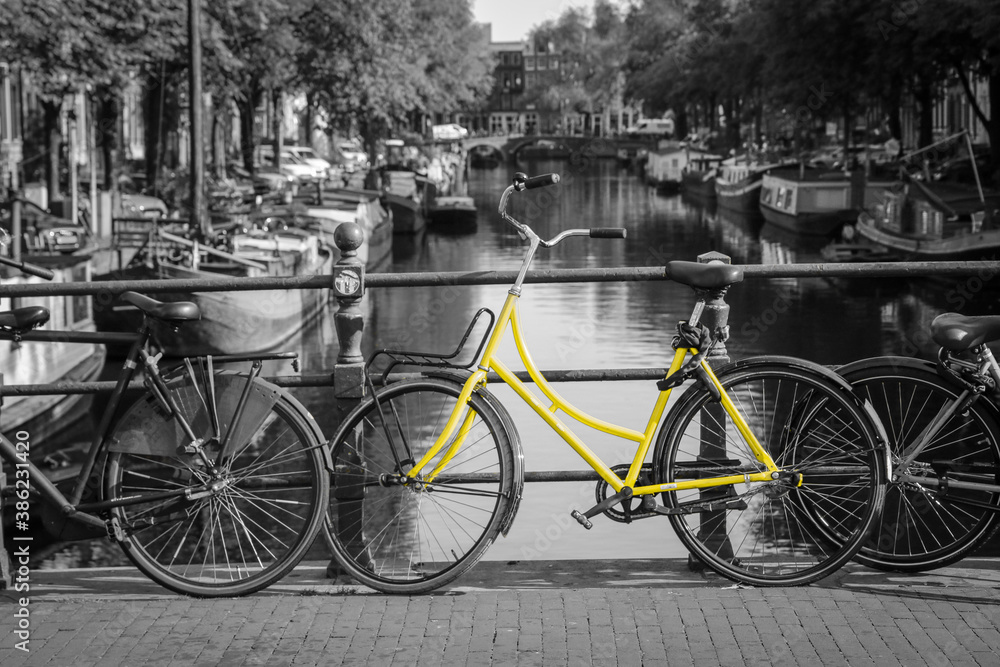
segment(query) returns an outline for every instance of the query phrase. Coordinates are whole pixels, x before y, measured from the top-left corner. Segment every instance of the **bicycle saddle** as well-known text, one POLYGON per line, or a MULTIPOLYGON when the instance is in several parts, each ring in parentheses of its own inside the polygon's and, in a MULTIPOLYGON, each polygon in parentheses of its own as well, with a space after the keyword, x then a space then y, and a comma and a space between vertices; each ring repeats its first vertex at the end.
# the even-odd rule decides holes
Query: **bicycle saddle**
POLYGON ((136 307, 149 317, 169 322, 179 322, 200 320, 201 316, 198 306, 191 302, 161 302, 149 297, 131 291, 122 293, 121 300, 126 302, 136 307))
POLYGON ((961 352, 986 343, 1000 339, 1000 316, 965 316, 955 313, 946 313, 938 316, 931 322, 931 333, 933 341, 951 352, 961 352))
POLYGON ((666 276, 672 280, 694 288, 707 289, 720 289, 743 281, 743 271, 741 267, 720 263, 701 263, 686 261, 669 261, 665 269, 666 276))
POLYGON ((43 325, 49 320, 50 316, 49 310, 40 306, 29 306, 8 311, 0 312, 0 329, 4 329, 17 333, 22 333, 43 325))

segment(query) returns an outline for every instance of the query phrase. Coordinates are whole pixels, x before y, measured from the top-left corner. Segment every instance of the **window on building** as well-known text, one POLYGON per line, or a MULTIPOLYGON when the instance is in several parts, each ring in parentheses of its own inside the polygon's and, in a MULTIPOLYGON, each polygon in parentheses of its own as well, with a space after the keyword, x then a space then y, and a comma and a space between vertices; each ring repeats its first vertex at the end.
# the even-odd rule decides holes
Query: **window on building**
POLYGON ((524 61, 525 65, 525 70, 530 71, 535 70, 535 56, 526 56, 524 61))
POLYGON ((549 69, 555 70, 559 69, 559 58, 554 56, 549 58, 549 69))
POLYGON ((537 74, 533 72, 528 72, 525 76, 525 83, 527 88, 533 88, 537 83, 537 74))
POLYGON ((513 53, 512 56, 512 65, 517 66, 521 65, 521 54, 519 53, 513 53))

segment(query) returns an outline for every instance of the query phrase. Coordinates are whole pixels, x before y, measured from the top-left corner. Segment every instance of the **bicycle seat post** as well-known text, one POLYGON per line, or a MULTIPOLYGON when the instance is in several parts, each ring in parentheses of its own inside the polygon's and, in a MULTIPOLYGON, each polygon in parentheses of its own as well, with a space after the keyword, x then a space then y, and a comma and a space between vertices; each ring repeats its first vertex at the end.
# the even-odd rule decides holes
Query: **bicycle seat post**
MULTIPOLYGON (((719 290, 697 289, 697 302, 691 324, 697 324, 697 317, 710 331, 727 330, 730 307, 724 299, 726 289, 719 290)), ((716 534, 702 535, 702 539, 721 555, 732 556, 733 550, 726 532, 726 510, 715 510, 702 513, 702 526, 716 526, 716 534)), ((725 435, 720 435, 714 427, 702 426, 699 460, 722 461, 727 459, 725 435)), ((709 351, 707 360, 721 365, 729 362, 724 336, 709 351)), ((726 496, 734 495, 733 486, 705 490, 700 495, 703 500, 719 500, 726 496)), ((712 251, 698 256, 698 263, 722 262, 727 264, 731 263, 731 258, 719 252, 712 251)), ((717 403, 705 407, 719 423, 725 423, 727 416, 721 404, 717 403)), ((691 570, 701 570, 704 566, 698 558, 689 553, 688 565, 691 570)))

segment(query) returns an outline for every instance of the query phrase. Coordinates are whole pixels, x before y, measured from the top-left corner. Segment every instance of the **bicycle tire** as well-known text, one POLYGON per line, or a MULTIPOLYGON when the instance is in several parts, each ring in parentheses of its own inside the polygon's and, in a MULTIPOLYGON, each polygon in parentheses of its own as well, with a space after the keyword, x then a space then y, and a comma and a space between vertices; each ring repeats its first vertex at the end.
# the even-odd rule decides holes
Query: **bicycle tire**
MULTIPOLYGON (((889 482, 883 512, 870 539, 854 558, 859 562, 879 570, 913 572, 931 570, 954 563, 975 552, 995 533, 1000 523, 1000 493, 950 487, 944 495, 937 491, 938 487, 907 483, 889 482), (969 505, 969 501, 984 504, 992 508, 969 505)), ((947 401, 954 401, 960 392, 937 373, 933 364, 913 359, 884 357, 850 364, 839 369, 861 398, 871 403, 887 431, 893 463, 924 429, 947 401)), ((939 434, 917 458, 909 472, 939 477, 932 465, 934 461, 943 460, 984 468, 986 472, 948 472, 949 478, 1000 484, 1000 425, 996 408, 983 397, 944 424, 939 434)))
MULTIPOLYGON (((663 497, 673 529, 689 551, 712 570, 734 581, 758 586, 805 585, 834 573, 861 548, 880 510, 886 477, 886 455, 875 423, 842 379, 816 364, 784 357, 762 357, 744 360, 720 369, 716 376, 759 441, 780 468, 803 474, 799 486, 794 478, 731 485, 708 490, 664 492, 663 497)), ((765 471, 717 400, 699 384, 688 389, 662 425, 654 452, 654 474, 661 484, 698 476, 738 475, 765 471)))
MULTIPOLYGON (((476 415, 461 450, 429 484, 405 479, 398 473, 407 471, 435 442, 459 397, 463 384, 452 380, 428 377, 392 384, 363 401, 349 416, 330 443, 334 475, 328 516, 330 545, 342 569, 356 580, 380 592, 410 594, 428 592, 450 583, 471 568, 510 522, 520 492, 515 455, 504 421, 479 390, 471 395, 470 406, 476 415), (405 462, 397 466, 392 447, 405 462)), ((447 447, 435 459, 440 461, 447 447)))
POLYGON ((329 496, 329 477, 323 439, 309 412, 288 393, 260 379, 253 380, 244 410, 236 421, 236 404, 248 381, 246 375, 220 372, 213 377, 222 438, 215 438, 208 409, 192 382, 186 379, 167 383, 173 397, 199 437, 205 438, 205 450, 219 471, 214 478, 198 456, 182 451, 189 441, 175 419, 166 417, 157 400, 149 393, 129 408, 116 423, 108 437, 109 459, 105 478, 106 498, 111 500, 185 489, 187 494, 161 498, 150 495, 150 502, 115 506, 110 512, 121 533, 118 540, 129 559, 146 575, 172 591, 196 597, 232 597, 250 594, 277 582, 295 567, 310 547, 322 525, 329 496))

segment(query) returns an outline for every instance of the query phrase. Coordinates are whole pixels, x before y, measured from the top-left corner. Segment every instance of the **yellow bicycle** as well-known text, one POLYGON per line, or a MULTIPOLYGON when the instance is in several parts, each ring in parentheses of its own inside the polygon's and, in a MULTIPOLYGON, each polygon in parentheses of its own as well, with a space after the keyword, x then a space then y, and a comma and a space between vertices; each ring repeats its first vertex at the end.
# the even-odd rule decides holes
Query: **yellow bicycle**
POLYGON ((472 567, 498 535, 507 535, 520 502, 525 472, 519 435, 505 407, 487 390, 487 374, 495 372, 599 474, 594 507, 571 515, 587 529, 598 513, 623 522, 666 515, 685 546, 709 567, 732 580, 755 585, 806 584, 831 574, 859 550, 880 510, 886 482, 887 455, 878 421, 838 375, 811 362, 783 357, 756 357, 712 370, 705 356, 725 332, 711 331, 699 321, 705 302, 742 280, 742 268, 719 263, 669 262, 666 276, 694 288, 697 298, 691 318, 678 324, 674 358, 654 397, 651 415, 642 430, 618 426, 582 412, 559 395, 534 364, 523 337, 517 306, 527 271, 538 248, 551 248, 569 237, 625 238, 624 228, 570 229, 547 241, 507 213, 508 200, 516 192, 559 182, 556 173, 530 178, 518 173, 502 196, 498 211, 528 245, 520 269, 498 317, 481 308, 455 352, 449 355, 380 350, 368 363, 371 394, 347 417, 330 443, 334 471, 328 517, 331 543, 342 568, 365 585, 386 593, 420 593, 447 584, 472 567), (592 428, 638 444, 632 461, 612 467, 603 462, 559 417, 560 412, 592 428), (509 328, 531 380, 548 402, 535 395, 495 353, 509 328), (457 363, 472 332, 484 314, 494 321, 467 364, 457 363), (394 381, 394 369, 422 366, 419 377, 394 381), (377 390, 372 364, 376 357, 389 358, 377 390), (690 385, 676 404, 665 410, 673 387, 690 385))

